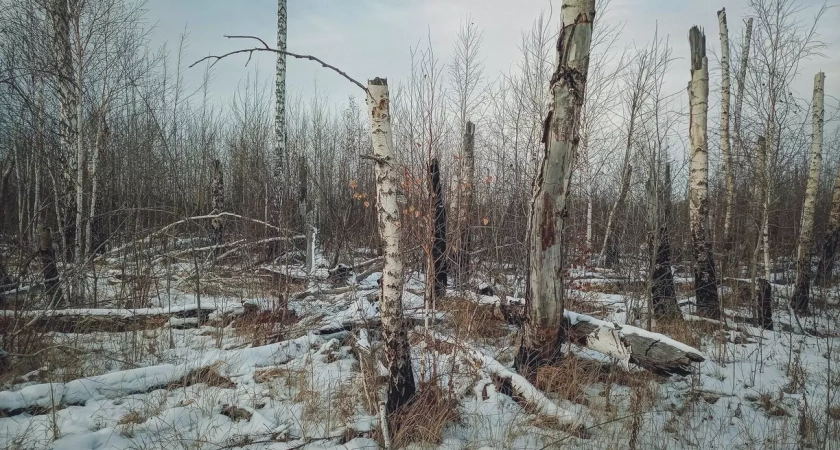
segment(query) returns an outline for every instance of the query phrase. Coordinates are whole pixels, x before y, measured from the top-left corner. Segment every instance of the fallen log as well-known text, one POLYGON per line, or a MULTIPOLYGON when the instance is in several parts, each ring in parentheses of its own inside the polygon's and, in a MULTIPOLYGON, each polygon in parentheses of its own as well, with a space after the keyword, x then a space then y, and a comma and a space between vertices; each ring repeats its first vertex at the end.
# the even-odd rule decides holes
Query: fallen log
POLYGON ((259 367, 283 364, 306 354, 313 348, 324 344, 334 337, 347 337, 346 333, 339 335, 327 336, 310 334, 294 339, 268 345, 237 350, 212 350, 191 358, 184 358, 184 364, 165 364, 126 370, 73 380, 67 383, 47 383, 31 385, 16 391, 0 391, 0 418, 24 413, 33 414, 42 414, 52 409, 73 405, 83 405, 93 399, 113 399, 129 395, 149 392, 155 389, 182 386, 197 382, 207 382, 206 377, 194 376, 212 370, 225 380, 235 376, 240 376, 259 367))
POLYGON ((526 379, 511 369, 506 367, 493 358, 463 342, 417 326, 414 330, 417 334, 463 349, 465 355, 476 365, 493 377, 501 379, 509 383, 514 392, 530 407, 538 414, 544 417, 552 419, 561 425, 569 427, 575 435, 584 435, 588 420, 577 413, 559 407, 526 379))
POLYGON ((578 345, 620 359, 624 359, 654 373, 662 375, 686 375, 691 373, 691 365, 705 360, 703 354, 697 349, 658 333, 627 325, 623 325, 605 321, 589 316, 569 311, 563 311, 568 340, 578 345))
POLYGON ((122 332, 161 326, 174 318, 179 320, 197 318, 203 323, 218 308, 211 305, 203 305, 199 308, 198 304, 191 304, 165 308, 111 309, 59 309, 18 311, 12 310, 0 310, 0 329, 10 330, 16 323, 25 322, 26 329, 34 329, 52 332, 75 333, 87 333, 104 331, 109 332, 122 332))

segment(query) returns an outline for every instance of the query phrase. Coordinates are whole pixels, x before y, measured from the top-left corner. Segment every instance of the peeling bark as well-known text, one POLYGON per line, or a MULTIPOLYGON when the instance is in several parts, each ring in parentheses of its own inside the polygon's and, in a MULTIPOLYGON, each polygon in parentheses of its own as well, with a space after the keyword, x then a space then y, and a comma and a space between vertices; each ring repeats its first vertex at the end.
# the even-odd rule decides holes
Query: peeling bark
POLYGON ((565 339, 562 323, 564 303, 563 243, 562 236, 574 158, 580 141, 580 123, 588 69, 593 20, 595 16, 595 0, 564 0, 562 8, 562 27, 558 39, 555 71, 551 79, 551 101, 550 111, 544 122, 543 141, 545 146, 533 190, 527 242, 529 258, 529 272, 526 291, 527 320, 524 327, 524 335, 516 359, 516 366, 523 375, 531 376, 537 367, 557 361, 561 356, 560 345, 565 339))
MULTIPOLYGON (((670 164, 664 163, 663 180, 659 181, 657 176, 649 184, 649 194, 651 206, 650 235, 649 244, 652 269, 651 274, 651 307, 654 319, 678 319, 682 317, 676 298, 674 277, 671 267, 671 250, 669 234, 671 187, 670 164)), ((658 171, 653 175, 658 175, 658 171)))
POLYGON ((448 279, 448 272, 445 258, 447 246, 446 241, 446 211, 444 204, 440 179, 440 169, 438 159, 433 157, 428 168, 429 186, 434 208, 432 215, 433 228, 432 233, 430 259, 430 273, 434 281, 427 282, 427 288, 431 287, 431 291, 427 290, 427 294, 433 294, 435 299, 445 295, 448 279))
POLYGON ((409 344, 403 317, 402 297, 404 280, 402 256, 400 252, 401 230, 400 214, 397 199, 398 186, 389 108, 389 93, 386 79, 376 78, 369 81, 367 102, 374 159, 377 195, 377 209, 379 233, 383 243, 384 265, 381 282, 381 302, 380 306, 387 363, 389 372, 387 400, 386 407, 390 414, 413 398, 416 389, 411 364, 409 344))
POLYGON ((824 85, 825 75, 822 71, 815 75, 813 94, 813 133, 809 172, 805 196, 803 203, 802 221, 797 254, 797 271, 794 291, 791 300, 791 305, 796 313, 803 314, 808 313, 811 275, 811 253, 813 245, 814 214, 822 164, 822 152, 824 109, 824 85))
POLYGON ((271 160, 272 181, 273 187, 268 191, 271 193, 270 222, 277 226, 281 226, 280 221, 283 179, 283 172, 285 168, 287 129, 286 131, 286 57, 284 53, 287 48, 287 0, 278 0, 277 17, 277 51, 276 69, 275 90, 275 145, 271 160))
MULTIPOLYGON (((212 210, 211 214, 217 216, 210 220, 213 233, 213 245, 219 246, 224 244, 224 226, 223 219, 220 215, 224 210, 224 178, 220 160, 214 158, 213 163, 213 178, 211 190, 211 196, 212 210)), ((215 251, 216 254, 221 249, 217 248, 215 251)))
POLYGON ((707 239, 707 230, 709 221, 707 120, 709 86, 708 63, 706 56, 705 36, 697 26, 691 28, 689 35, 691 54, 691 81, 689 85, 690 115, 690 169, 689 180, 690 224, 695 262, 695 286, 697 309, 699 315, 717 320, 721 316, 713 255, 707 239))

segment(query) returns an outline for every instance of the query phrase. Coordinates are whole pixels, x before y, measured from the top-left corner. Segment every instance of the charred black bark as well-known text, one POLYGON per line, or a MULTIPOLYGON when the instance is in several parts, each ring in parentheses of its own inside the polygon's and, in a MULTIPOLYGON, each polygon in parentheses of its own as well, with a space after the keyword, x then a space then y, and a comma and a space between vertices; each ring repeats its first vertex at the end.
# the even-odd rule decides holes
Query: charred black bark
POLYGON ((440 172, 439 163, 437 158, 432 158, 428 168, 430 187, 434 207, 433 218, 433 244, 431 250, 431 256, 433 264, 434 278, 434 291, 436 298, 445 295, 448 279, 448 269, 445 258, 447 246, 446 239, 446 223, 447 219, 445 206, 444 205, 440 180, 440 172))
POLYGON ((772 289, 770 283, 766 280, 760 277, 756 282, 754 289, 756 290, 755 294, 757 301, 756 307, 757 309, 757 325, 766 330, 774 330, 772 314, 772 289))

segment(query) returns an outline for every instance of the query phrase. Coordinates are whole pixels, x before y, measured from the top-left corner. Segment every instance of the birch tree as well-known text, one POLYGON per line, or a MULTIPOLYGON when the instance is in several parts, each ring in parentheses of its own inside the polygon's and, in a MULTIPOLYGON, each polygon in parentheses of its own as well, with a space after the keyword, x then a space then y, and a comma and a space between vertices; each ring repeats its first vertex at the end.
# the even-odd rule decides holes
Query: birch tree
POLYGON ((721 149, 726 188, 723 247, 725 255, 722 261, 726 262, 732 247, 733 221, 733 210, 735 202, 735 180, 730 135, 730 75, 729 58, 730 60, 728 29, 725 7, 717 12, 719 22, 721 51, 721 108, 720 127, 721 149))
POLYGON ((690 140, 689 197, 690 225, 695 263, 695 287, 697 311, 700 315, 716 319, 720 317, 720 308, 714 262, 710 247, 707 241, 708 213, 709 209, 708 190, 708 162, 707 119, 709 88, 708 61, 706 55, 705 34, 695 25, 689 31, 690 50, 691 80, 689 84, 690 120, 689 126, 690 140))
POLYGON ((475 171, 474 147, 475 143, 475 126, 471 121, 467 121, 465 126, 458 164, 457 190, 453 195, 455 204, 452 209, 456 216, 451 250, 456 282, 469 279, 469 257, 471 234, 469 224, 469 220, 472 208, 475 171))
POLYGON ((564 268, 562 235, 574 159, 580 138, 579 129, 586 83, 595 7, 595 0, 564 0, 562 8, 562 26, 558 38, 554 73, 551 78, 550 95, 550 110, 545 120, 542 140, 544 145, 538 172, 534 182, 527 241, 529 256, 529 271, 525 296, 527 314, 522 341, 516 359, 516 365, 520 372, 530 376, 537 367, 557 361, 561 356, 561 345, 566 338, 562 326, 564 307, 564 268))
MULTIPOLYGON (((213 174, 211 188, 211 200, 212 210, 211 214, 219 216, 224 210, 224 178, 220 159, 213 159, 213 174)), ((217 246, 224 244, 224 225, 222 217, 214 217, 211 222, 213 240, 213 244, 217 246)))
POLYGON ((740 151, 743 151, 744 145, 742 138, 742 112, 744 96, 744 90, 748 66, 752 35, 753 23, 753 18, 749 18, 746 23, 746 27, 740 55, 740 63, 736 80, 737 84, 737 90, 733 115, 734 141, 740 151))
POLYGON ((391 414, 413 397, 415 389, 407 332, 403 319, 403 306, 402 299, 404 278, 401 251, 401 225, 399 205, 397 199, 398 181, 391 126, 391 119, 389 105, 390 100, 387 80, 382 78, 369 79, 367 103, 369 115, 371 139, 373 147, 373 154, 370 158, 375 161, 378 226, 383 245, 384 261, 381 284, 381 298, 380 307, 382 322, 382 330, 386 348, 387 366, 389 373, 386 409, 391 414))
POLYGON ((274 151, 271 157, 271 166, 272 174, 271 181, 272 187, 267 191, 273 194, 273 204, 270 211, 274 216, 272 223, 280 226, 280 212, 283 189, 283 173, 285 169, 286 137, 287 133, 286 126, 286 56, 285 52, 287 48, 287 0, 278 0, 277 15, 277 45, 276 62, 274 131, 275 135, 275 142, 274 151))
POLYGON ((814 82, 812 107, 813 111, 813 135, 807 184, 803 206, 802 219, 797 254, 797 271, 794 291, 791 300, 791 305, 796 313, 803 314, 808 312, 811 275, 811 253, 813 245, 814 213, 815 215, 816 200, 822 163, 822 152, 824 109, 824 85, 825 75, 822 71, 815 75, 814 82))

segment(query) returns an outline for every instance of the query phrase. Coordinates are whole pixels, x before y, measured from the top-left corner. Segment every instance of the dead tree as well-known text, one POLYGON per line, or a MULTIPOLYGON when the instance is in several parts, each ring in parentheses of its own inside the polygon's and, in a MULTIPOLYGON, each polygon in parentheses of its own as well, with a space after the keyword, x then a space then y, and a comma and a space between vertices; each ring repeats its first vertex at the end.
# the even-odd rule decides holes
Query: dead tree
POLYGON ((544 148, 538 172, 534 182, 527 241, 529 257, 529 271, 526 287, 526 318, 523 337, 516 359, 516 368, 526 376, 532 376, 537 367, 558 361, 561 356, 561 343, 565 341, 565 333, 563 329, 564 293, 563 229, 574 159, 580 139, 580 123, 587 76, 595 8, 595 0, 564 0, 562 8, 562 25, 557 44, 556 68, 552 77, 550 91, 551 98, 550 111, 544 122, 543 139, 544 148))
POLYGON ((380 306, 383 334, 386 350, 387 366, 389 373, 386 409, 391 414, 414 397, 415 389, 407 332, 403 318, 403 307, 402 300, 404 277, 400 244, 401 238, 401 228, 400 213, 397 197, 398 186, 392 132, 387 79, 376 78, 368 82, 368 94, 367 99, 373 155, 368 158, 375 160, 375 170, 377 197, 377 209, 379 232, 383 245, 384 263, 381 282, 381 301, 380 306))
POLYGON ((707 237, 707 230, 709 221, 707 120, 709 85, 708 62, 706 57, 705 36, 699 28, 694 25, 689 32, 691 63, 691 81, 688 88, 690 104, 690 169, 689 177, 690 225, 695 263, 695 286, 697 311, 701 316, 718 319, 721 315, 714 261, 707 237))
POLYGON ((791 300, 791 305, 796 313, 803 314, 808 312, 811 275, 811 253, 813 245, 813 233, 817 191, 819 187, 819 182, 822 163, 822 148, 824 113, 824 85, 825 75, 822 71, 815 75, 813 93, 813 132, 810 165, 805 196, 803 203, 802 224, 801 224, 797 256, 797 271, 794 291, 791 300))
POLYGON ((220 159, 213 159, 213 178, 211 190, 212 215, 217 215, 211 221, 213 244, 219 246, 224 244, 224 228, 223 219, 220 215, 224 210, 224 183, 223 172, 220 159))
POLYGON ((445 295, 448 279, 448 268, 446 262, 446 210, 444 204, 440 179, 440 169, 438 159, 432 158, 428 167, 429 187, 433 208, 432 216, 433 228, 431 235, 431 248, 428 272, 431 276, 427 283, 427 297, 431 294, 432 305, 434 305, 434 300, 445 295))
POLYGON ((469 218, 471 213, 474 184, 475 161, 474 157, 475 125, 467 120, 464 132, 459 163, 457 190, 453 195, 454 203, 452 210, 456 216, 454 224, 453 243, 451 247, 452 261, 455 269, 452 274, 457 284, 461 284, 465 280, 469 280, 469 256, 471 236, 469 218))
POLYGON ((681 313, 676 300, 674 277, 671 268, 671 250, 668 225, 670 220, 671 180, 669 163, 664 163, 659 167, 655 167, 651 179, 648 183, 648 191, 650 215, 650 234, 649 243, 651 263, 650 293, 652 314, 655 319, 672 319, 681 318, 681 313))

